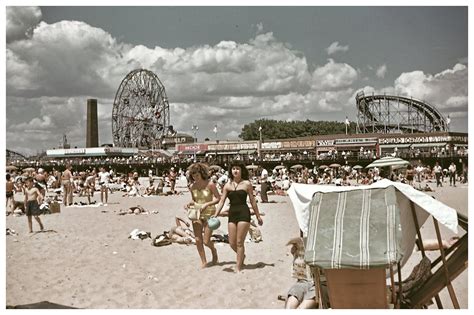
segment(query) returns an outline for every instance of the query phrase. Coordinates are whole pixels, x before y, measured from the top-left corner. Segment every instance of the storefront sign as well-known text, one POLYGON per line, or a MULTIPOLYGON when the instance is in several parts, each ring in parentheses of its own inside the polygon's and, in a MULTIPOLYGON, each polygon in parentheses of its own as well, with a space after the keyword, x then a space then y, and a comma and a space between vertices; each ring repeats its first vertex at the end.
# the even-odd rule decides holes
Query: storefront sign
POLYGON ((315 141, 311 140, 301 140, 299 141, 282 141, 283 147, 284 148, 314 148, 315 141))
POLYGON ((177 148, 178 151, 207 151, 208 149, 208 145, 206 144, 189 144, 185 145, 178 145, 177 148))
POLYGON ((336 139, 335 142, 336 145, 353 144, 360 144, 362 145, 368 143, 372 143, 377 142, 377 138, 348 138, 346 139, 336 139))
POLYGON ((317 144, 318 148, 320 146, 333 146, 335 141, 336 140, 317 140, 317 144))
POLYGON ((208 150, 213 151, 231 151, 229 150, 236 151, 242 150, 257 149, 258 147, 257 142, 254 142, 250 143, 235 143, 215 144, 209 144, 208 146, 208 150))
MULTIPOLYGON (((384 138, 380 138, 379 141, 380 144, 394 144, 425 143, 447 142, 451 141, 453 137, 451 136, 420 136, 412 137, 414 136, 404 137, 384 138)), ((464 139, 458 141, 463 141, 463 140, 467 142, 467 137, 458 137, 464 139)))
POLYGON ((268 149, 278 149, 282 148, 282 143, 280 142, 265 142, 263 143, 262 144, 262 148, 263 150, 268 149))

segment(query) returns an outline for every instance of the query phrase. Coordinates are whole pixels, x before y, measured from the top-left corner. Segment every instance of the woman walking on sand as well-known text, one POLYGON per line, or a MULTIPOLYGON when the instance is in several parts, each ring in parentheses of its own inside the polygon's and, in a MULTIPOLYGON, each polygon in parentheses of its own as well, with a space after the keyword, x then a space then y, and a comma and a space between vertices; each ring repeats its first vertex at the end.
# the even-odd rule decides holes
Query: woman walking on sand
POLYGON ((215 205, 219 202, 220 196, 214 183, 209 180, 209 171, 207 165, 200 163, 194 163, 189 168, 189 172, 191 179, 191 184, 188 186, 191 192, 193 201, 189 203, 184 207, 187 209, 193 206, 201 209, 200 219, 192 222, 195 238, 196 247, 201 259, 202 269, 208 266, 204 249, 204 245, 210 249, 212 254, 212 264, 216 264, 218 261, 217 251, 212 240, 211 242, 212 231, 209 227, 207 221, 215 212, 215 205))
POLYGON ((263 221, 260 215, 253 192, 253 187, 249 179, 248 171, 245 166, 241 161, 232 161, 229 166, 229 175, 230 181, 225 184, 220 201, 215 212, 214 217, 218 216, 225 202, 226 198, 229 198, 230 203, 228 224, 229 242, 230 246, 237 253, 235 272, 240 272, 244 264, 245 254, 244 242, 250 227, 250 210, 247 204, 247 197, 248 195, 259 225, 263 225, 263 221))

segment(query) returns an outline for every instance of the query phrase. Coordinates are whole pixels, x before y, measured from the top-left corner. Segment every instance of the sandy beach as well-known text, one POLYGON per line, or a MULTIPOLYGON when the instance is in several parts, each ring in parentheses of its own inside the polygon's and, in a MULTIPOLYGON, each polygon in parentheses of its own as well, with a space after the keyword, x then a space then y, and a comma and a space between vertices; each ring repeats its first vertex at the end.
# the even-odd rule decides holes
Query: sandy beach
MULTIPOLYGON (((285 244, 291 238, 300 235, 290 198, 286 196, 270 196, 276 203, 259 204, 260 211, 264 212, 263 241, 259 243, 246 242, 246 268, 238 275, 229 270, 235 263, 235 254, 226 243, 217 243, 219 264, 201 270, 199 257, 194 245, 189 246, 176 244, 160 247, 151 246, 151 239, 135 240, 128 238, 130 232, 135 229, 146 231, 155 236, 173 227, 175 215, 186 216, 182 206, 191 199, 181 180, 178 187, 184 194, 175 196, 125 197, 119 192, 110 195, 108 205, 97 207, 61 207, 60 213, 41 216, 47 232, 29 234, 26 217, 6 216, 6 227, 15 230, 19 235, 6 235, 6 305, 18 305, 46 301, 77 308, 100 309, 178 309, 182 308, 237 309, 282 309, 285 303, 277 299, 278 294, 284 295, 295 280, 291 278, 292 258, 285 244), (143 206, 151 214, 129 215, 118 215, 118 211, 137 205, 143 206)), ((447 186, 437 189, 435 184, 430 184, 436 191, 430 194, 464 214, 468 212, 468 185, 459 184, 456 188, 447 186)), ((468 273, 466 269, 453 283, 461 308, 468 308, 468 273)), ((423 238, 436 238, 431 217, 422 228, 423 238)), ((405 267, 403 275, 407 276, 420 257, 419 252, 415 252, 405 267)), ((445 308, 453 308, 446 289, 440 295, 445 308)), ((222 225, 215 233, 227 234, 227 218, 221 218, 222 225)), ((445 228, 441 227, 443 238, 448 239, 452 236, 445 228)), ((101 194, 96 192, 94 199, 99 200, 101 194)), ((38 231, 38 225, 33 221, 33 229, 38 231)), ((83 196, 74 201, 87 201, 83 196)), ((206 249, 207 256, 210 261, 210 251, 206 249)), ((459 227, 459 235, 464 234, 463 230, 459 227)), ((438 253, 428 253, 435 258, 438 253)), ((20 201, 22 195, 17 195, 16 199, 20 201)))

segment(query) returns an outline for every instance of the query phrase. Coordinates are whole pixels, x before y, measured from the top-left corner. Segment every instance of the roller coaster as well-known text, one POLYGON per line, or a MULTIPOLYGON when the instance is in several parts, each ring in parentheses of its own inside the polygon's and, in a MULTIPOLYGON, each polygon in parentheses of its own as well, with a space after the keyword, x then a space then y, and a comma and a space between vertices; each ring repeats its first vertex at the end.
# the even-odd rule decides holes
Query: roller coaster
POLYGON ((18 160, 23 161, 28 160, 28 158, 21 154, 11 150, 6 149, 6 159, 7 163, 11 161, 18 160))
POLYGON ((449 124, 446 118, 433 106, 425 102, 411 98, 399 96, 384 95, 365 95, 362 91, 356 94, 356 104, 358 112, 357 119, 358 132, 363 133, 391 133, 400 132, 405 133, 426 132, 449 131, 449 124))

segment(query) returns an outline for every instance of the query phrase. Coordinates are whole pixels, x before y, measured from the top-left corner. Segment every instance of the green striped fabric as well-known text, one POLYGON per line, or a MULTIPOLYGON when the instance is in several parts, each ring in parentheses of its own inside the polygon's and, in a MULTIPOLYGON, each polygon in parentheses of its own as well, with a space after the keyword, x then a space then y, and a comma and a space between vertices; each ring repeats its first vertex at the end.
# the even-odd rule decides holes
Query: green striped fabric
POLYGON ((351 268, 364 269, 386 266, 400 261, 402 257, 401 243, 402 239, 402 232, 400 222, 400 210, 397 202, 395 189, 392 185, 386 188, 324 193, 316 193, 313 197, 310 207, 309 229, 306 243, 305 262, 311 266, 318 266, 325 269, 351 268))

